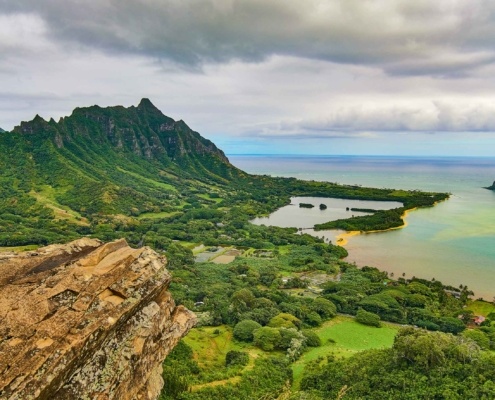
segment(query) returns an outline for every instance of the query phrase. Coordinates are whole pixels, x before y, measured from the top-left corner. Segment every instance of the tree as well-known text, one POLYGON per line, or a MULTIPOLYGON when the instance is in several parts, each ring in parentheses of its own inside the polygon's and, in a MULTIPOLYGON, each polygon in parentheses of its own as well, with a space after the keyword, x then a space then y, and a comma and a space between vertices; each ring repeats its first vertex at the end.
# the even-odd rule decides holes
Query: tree
POLYGON ((236 324, 233 331, 233 335, 235 339, 242 341, 248 342, 252 342, 254 337, 253 336, 253 332, 261 327, 261 325, 255 321, 247 319, 249 320, 243 320, 236 324))
POLYGON ((263 350, 267 351, 271 351, 278 347, 281 340, 281 335, 279 329, 271 327, 263 327, 254 331, 254 344, 259 347, 263 350))
POLYGON ((294 328, 298 329, 301 325, 301 321, 296 317, 290 314, 286 313, 280 313, 271 319, 268 324, 269 327, 284 328, 294 328))
POLYGON ((462 336, 473 340, 478 344, 481 348, 486 350, 490 348, 490 340, 488 336, 484 333, 481 331, 477 329, 469 329, 462 332, 462 336))
POLYGON ((255 300, 255 297, 251 291, 251 290, 245 288, 237 291, 232 295, 231 300, 231 304, 235 311, 239 312, 243 312, 248 310, 252 308, 255 300))
POLYGON ((315 311, 324 319, 328 319, 332 318, 336 315, 337 311, 335 304, 331 302, 331 301, 321 297, 315 299, 313 303, 311 308, 315 311))

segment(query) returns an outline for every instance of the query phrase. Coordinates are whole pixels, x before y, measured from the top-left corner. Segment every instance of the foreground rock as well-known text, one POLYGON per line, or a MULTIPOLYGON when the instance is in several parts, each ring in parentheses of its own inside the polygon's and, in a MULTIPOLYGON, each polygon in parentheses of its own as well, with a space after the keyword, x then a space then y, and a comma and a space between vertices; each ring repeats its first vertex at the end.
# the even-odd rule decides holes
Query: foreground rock
POLYGON ((165 267, 166 259, 149 248, 132 249, 122 240, 106 244, 90 239, 81 239, 65 245, 53 245, 31 252, 0 255, 0 398, 12 400, 43 399, 114 399, 119 400, 154 399, 159 395, 163 382, 161 376, 161 363, 166 356, 195 323, 195 315, 181 306, 176 307, 167 289, 171 278, 165 267))

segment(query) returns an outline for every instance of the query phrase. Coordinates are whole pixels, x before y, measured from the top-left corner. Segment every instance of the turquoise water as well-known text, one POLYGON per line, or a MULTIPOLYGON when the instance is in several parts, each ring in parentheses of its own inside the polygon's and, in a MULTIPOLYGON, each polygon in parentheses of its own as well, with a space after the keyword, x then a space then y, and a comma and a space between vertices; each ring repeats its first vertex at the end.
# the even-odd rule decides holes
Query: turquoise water
MULTIPOLYGON (((365 186, 427 190, 453 193, 450 199, 431 208, 412 211, 407 218, 407 228, 387 232, 359 235, 350 237, 346 246, 350 254, 347 260, 362 265, 375 266, 396 274, 440 280, 445 283, 454 285, 465 284, 479 296, 491 301, 495 295, 495 193, 482 188, 491 184, 495 179, 495 158, 470 158, 458 157, 446 158, 334 156, 230 156, 231 162, 247 172, 280 176, 292 176, 302 179, 311 179, 349 184, 360 184, 365 186)), ((322 233, 334 241, 335 232, 322 233)))

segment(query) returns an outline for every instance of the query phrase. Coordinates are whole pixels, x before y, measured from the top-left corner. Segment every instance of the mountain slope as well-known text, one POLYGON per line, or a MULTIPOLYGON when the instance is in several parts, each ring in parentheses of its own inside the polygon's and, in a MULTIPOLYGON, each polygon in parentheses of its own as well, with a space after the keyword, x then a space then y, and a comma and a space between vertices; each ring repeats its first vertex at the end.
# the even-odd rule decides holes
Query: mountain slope
MULTIPOLYGON (((64 232, 75 232, 73 237, 90 232, 87 224, 97 216, 116 215, 136 216, 148 212, 169 212, 186 203, 184 198, 190 198, 248 176, 230 164, 224 153, 211 142, 192 130, 182 121, 176 121, 164 115, 146 98, 136 107, 125 108, 120 106, 104 108, 96 106, 75 109, 71 115, 56 122, 52 119, 47 121, 37 115, 32 121, 22 123, 11 131, 0 134, 0 211, 2 226, 0 230, 0 245, 13 245, 28 243, 45 243, 72 238, 64 236, 64 232)), ((198 202, 207 201, 196 196, 198 202)))
POLYGON ((224 153, 211 142, 190 129, 183 121, 176 121, 164 115, 147 99, 143 99, 137 107, 118 107, 101 108, 97 106, 75 109, 71 116, 61 119, 58 123, 53 120, 47 122, 37 115, 31 122, 23 122, 11 132, 0 136, 0 164, 4 177, 20 178, 26 189, 40 191, 40 185, 48 185, 57 189, 56 200, 83 214, 100 213, 130 213, 130 208, 137 208, 137 212, 149 211, 154 206, 164 206, 167 196, 173 196, 188 179, 209 184, 225 184, 244 174, 229 163, 224 153), (125 200, 132 196, 132 206, 125 200))

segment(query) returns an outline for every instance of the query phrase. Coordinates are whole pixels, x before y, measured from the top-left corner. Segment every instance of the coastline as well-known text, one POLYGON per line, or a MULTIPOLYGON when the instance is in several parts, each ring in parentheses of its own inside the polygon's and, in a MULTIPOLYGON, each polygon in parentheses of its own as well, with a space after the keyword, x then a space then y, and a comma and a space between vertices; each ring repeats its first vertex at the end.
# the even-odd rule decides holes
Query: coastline
POLYGON ((354 236, 365 234, 384 232, 396 230, 405 228, 408 224, 406 218, 410 212, 414 211, 418 209, 418 206, 410 209, 405 210, 401 217, 403 224, 400 226, 390 228, 381 230, 361 231, 353 231, 345 232, 337 236, 336 237, 336 244, 343 247, 348 244, 348 239, 354 236))
MULTIPOLYGON (((345 232, 336 236, 336 244, 343 247, 348 244, 348 238, 362 234, 377 233, 391 231, 395 230, 402 229, 408 226, 407 220, 406 219, 410 212, 417 210, 417 209, 421 207, 416 207, 409 209, 405 210, 401 216, 403 223, 401 226, 394 227, 386 229, 379 230, 363 231, 353 231, 345 232)), ((449 193, 447 198, 434 202, 431 208, 442 202, 447 201, 453 194, 449 193)))

